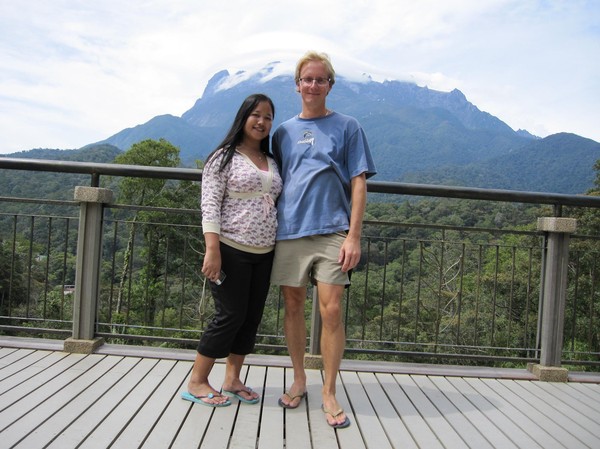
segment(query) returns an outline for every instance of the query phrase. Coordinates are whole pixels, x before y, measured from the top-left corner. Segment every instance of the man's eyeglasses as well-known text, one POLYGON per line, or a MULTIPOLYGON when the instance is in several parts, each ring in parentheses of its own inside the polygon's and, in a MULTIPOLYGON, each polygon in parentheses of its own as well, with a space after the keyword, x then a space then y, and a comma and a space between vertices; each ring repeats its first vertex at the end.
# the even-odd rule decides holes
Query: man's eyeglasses
POLYGON ((309 87, 313 85, 313 82, 317 82, 316 83, 319 87, 323 87, 329 84, 330 80, 330 78, 301 78, 299 79, 303 86, 309 87))

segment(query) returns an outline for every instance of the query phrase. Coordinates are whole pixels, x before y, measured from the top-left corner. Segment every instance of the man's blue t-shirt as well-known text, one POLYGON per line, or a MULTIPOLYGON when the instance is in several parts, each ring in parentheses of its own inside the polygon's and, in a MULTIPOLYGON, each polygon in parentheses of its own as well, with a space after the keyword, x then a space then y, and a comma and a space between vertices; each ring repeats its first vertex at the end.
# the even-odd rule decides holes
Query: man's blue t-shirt
POLYGON ((297 116, 281 124, 273 134, 272 149, 280 170, 284 186, 277 203, 278 221, 277 240, 285 240, 320 234, 326 234, 349 230, 351 191, 351 179, 363 173, 370 177, 376 174, 375 167, 364 131, 355 118, 335 112, 329 115, 313 119, 302 119, 297 116))

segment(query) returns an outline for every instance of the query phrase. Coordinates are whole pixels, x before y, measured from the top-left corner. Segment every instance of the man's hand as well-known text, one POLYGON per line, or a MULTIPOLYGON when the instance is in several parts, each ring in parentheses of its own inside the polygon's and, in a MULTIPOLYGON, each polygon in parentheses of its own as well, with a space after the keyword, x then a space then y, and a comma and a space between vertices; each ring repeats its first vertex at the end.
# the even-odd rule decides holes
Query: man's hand
POLYGON ((347 272, 357 266, 360 260, 361 255, 361 251, 360 240, 347 236, 345 240, 340 249, 339 255, 338 262, 342 264, 342 271, 347 272))

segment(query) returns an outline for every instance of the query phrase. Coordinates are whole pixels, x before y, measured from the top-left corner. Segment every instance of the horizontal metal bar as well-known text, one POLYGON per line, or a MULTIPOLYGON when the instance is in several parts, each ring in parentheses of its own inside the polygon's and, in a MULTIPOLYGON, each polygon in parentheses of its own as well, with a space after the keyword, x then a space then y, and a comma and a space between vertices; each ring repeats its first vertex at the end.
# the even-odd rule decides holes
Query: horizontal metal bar
POLYGON ((195 169, 130 165, 106 163, 96 163, 65 161, 13 158, 0 157, 0 168, 18 170, 56 172, 99 175, 171 179, 201 181, 201 170, 195 169))
POLYGON ((434 185, 368 181, 368 191, 374 193, 383 193, 402 194, 414 196, 427 196, 496 201, 573 206, 592 207, 600 207, 600 197, 583 195, 576 195, 540 192, 515 191, 509 190, 440 186, 434 185))
MULTIPOLYGON (((513 202, 589 207, 600 207, 600 197, 540 192, 533 192, 435 185, 373 181, 368 181, 368 191, 372 193, 383 193, 400 194, 416 196, 429 196, 481 200, 513 202)), ((89 163, 0 157, 0 168, 19 170, 60 172, 85 174, 156 178, 201 181, 202 171, 198 169, 145 166, 127 165, 104 163, 89 163)))

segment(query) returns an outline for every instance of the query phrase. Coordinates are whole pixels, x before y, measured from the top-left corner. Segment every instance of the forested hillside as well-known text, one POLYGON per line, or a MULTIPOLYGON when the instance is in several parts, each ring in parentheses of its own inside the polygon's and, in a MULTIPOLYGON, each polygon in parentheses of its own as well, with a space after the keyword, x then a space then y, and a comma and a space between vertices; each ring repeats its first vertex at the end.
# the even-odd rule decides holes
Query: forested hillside
POLYGON ((499 156, 480 163, 467 163, 463 165, 449 165, 422 172, 407 173, 400 177, 400 181, 428 184, 475 186, 483 188, 562 193, 568 192, 582 195, 593 186, 594 174, 590 169, 600 157, 600 143, 571 134, 561 133, 542 139, 533 141, 508 155, 499 156))
MULTIPOLYGON (((90 176, 86 175, 46 172, 34 172, 15 170, 0 170, 0 196, 11 196, 23 198, 43 198, 57 200, 72 200, 75 186, 90 186, 90 176)), ((81 162, 100 163, 112 163, 118 155, 123 153, 117 147, 106 144, 99 145, 77 150, 37 149, 13 154, 14 158, 81 162)), ((13 204, 3 204, 3 211, 23 212, 23 205, 13 204)))

